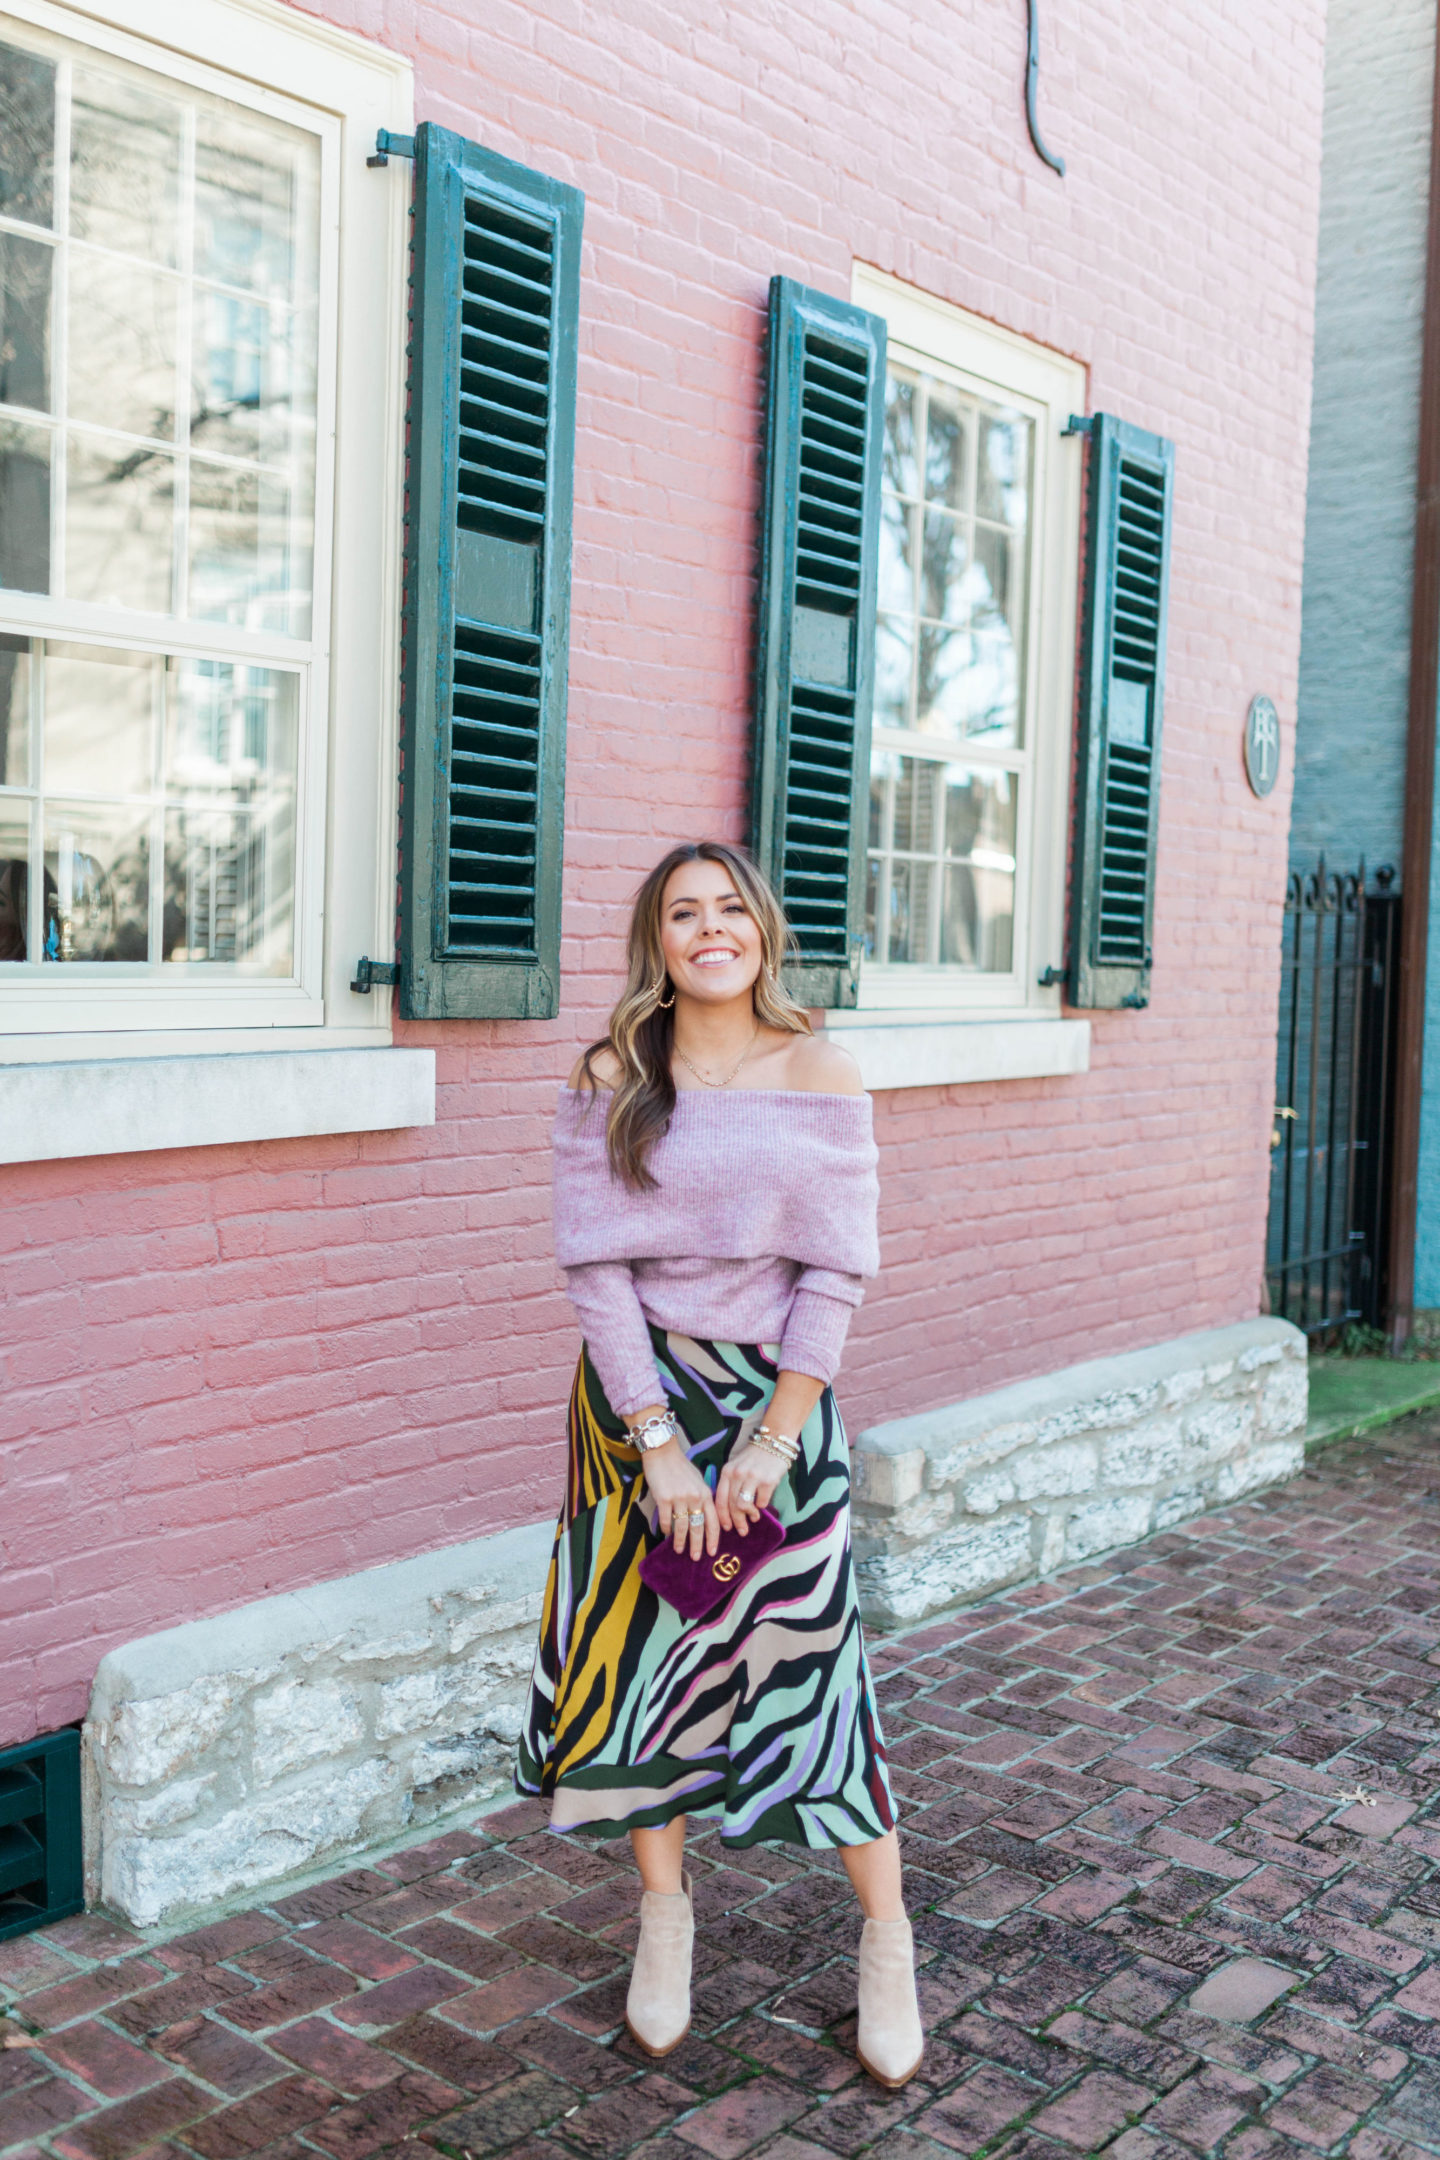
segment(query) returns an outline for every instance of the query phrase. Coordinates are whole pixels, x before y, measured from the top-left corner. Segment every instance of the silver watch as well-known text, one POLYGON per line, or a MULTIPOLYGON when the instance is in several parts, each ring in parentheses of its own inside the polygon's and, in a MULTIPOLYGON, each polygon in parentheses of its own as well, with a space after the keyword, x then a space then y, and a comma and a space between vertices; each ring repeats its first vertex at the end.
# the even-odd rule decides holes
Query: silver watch
POLYGON ((674 1414, 668 1411, 655 1413, 628 1429, 628 1439, 642 1453, 653 1451, 680 1437, 680 1430, 674 1414))

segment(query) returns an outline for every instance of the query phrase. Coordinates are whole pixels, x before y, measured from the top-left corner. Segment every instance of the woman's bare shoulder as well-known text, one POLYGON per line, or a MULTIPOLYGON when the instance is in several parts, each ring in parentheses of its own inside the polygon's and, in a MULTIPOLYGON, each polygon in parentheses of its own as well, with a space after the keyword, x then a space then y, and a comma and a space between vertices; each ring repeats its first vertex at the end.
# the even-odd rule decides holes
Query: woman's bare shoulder
POLYGON ((787 1064, 787 1086, 790 1091, 860 1096, 866 1091, 854 1058, 832 1038, 820 1033, 796 1038, 789 1052, 787 1064))
POLYGON ((596 1050, 589 1057, 589 1070, 587 1074, 587 1058, 583 1054, 572 1068, 567 1084, 573 1092, 594 1086, 607 1091, 614 1090, 620 1075, 620 1064, 613 1051, 607 1046, 596 1050))

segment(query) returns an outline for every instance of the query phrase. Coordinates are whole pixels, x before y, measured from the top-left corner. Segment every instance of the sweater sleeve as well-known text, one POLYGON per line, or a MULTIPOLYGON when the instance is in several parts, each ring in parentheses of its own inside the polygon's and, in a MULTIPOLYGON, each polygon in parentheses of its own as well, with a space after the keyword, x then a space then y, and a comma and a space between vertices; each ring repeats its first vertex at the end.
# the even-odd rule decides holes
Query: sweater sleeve
POLYGON ((815 1268, 805 1268, 798 1277, 781 1344, 779 1362, 781 1368, 799 1372, 829 1384, 838 1372, 852 1312, 863 1299, 864 1285, 861 1277, 815 1268))
POLYGON ((589 1354, 612 1410, 624 1418, 647 1406, 666 1402, 666 1393, 656 1368, 649 1329, 627 1261, 598 1261, 565 1267, 567 1293, 578 1318, 589 1354))

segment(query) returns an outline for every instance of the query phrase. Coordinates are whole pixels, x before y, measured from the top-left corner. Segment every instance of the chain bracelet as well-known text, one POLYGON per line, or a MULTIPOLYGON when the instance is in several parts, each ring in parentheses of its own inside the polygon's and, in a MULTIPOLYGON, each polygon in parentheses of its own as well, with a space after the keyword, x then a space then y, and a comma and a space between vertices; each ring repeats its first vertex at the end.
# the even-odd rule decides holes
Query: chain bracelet
POLYGON ((679 1425, 672 1411, 653 1413, 637 1424, 628 1428, 627 1438, 642 1454, 656 1449, 680 1437, 679 1425))

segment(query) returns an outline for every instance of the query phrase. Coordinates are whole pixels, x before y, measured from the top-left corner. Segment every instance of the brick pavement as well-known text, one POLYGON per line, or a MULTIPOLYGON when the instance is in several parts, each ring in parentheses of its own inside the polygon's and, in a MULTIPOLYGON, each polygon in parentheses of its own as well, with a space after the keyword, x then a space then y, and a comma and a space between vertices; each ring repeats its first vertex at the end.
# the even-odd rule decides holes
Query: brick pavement
POLYGON ((904 1823, 930 2045, 922 2078, 889 2096, 860 2074, 851 2054, 857 1922, 833 1855, 693 1844, 699 1934, 693 2035, 663 2066, 649 2067, 619 2029, 637 1894, 623 1848, 552 1839, 530 1803, 186 1935, 142 1938, 91 1915, 0 1947, 8 2035, 41 2039, 0 2053, 0 2149, 15 2160, 306 2160, 438 2151, 521 2160, 853 2160, 947 2160, 955 2153, 1052 2160, 1103 2150, 1115 2160, 1275 2160, 1328 2153, 1397 2160, 1440 2150, 1440 1418, 1330 1450, 1291 1487, 874 1649, 904 1823))

